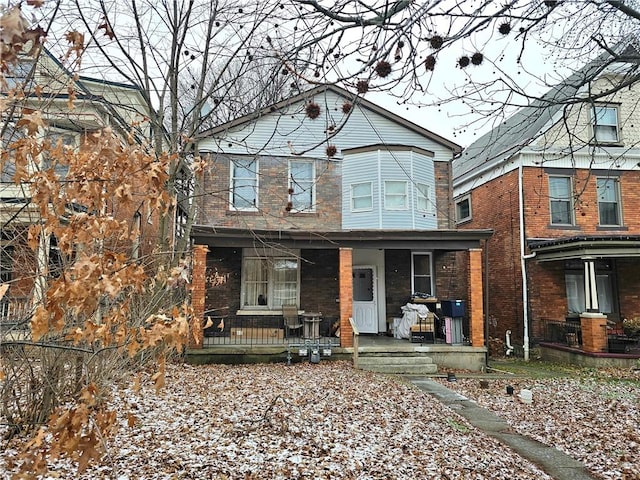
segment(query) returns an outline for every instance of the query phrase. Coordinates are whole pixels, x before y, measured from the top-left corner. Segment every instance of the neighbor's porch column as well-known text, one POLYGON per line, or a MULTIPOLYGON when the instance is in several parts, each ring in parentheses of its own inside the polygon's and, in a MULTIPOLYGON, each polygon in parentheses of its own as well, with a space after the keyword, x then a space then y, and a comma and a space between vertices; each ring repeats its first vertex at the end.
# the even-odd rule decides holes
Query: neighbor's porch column
POLYGON ((607 322, 607 316, 599 312, 599 306, 597 294, 597 286, 594 260, 590 258, 584 258, 584 265, 585 312, 580 315, 582 336, 582 350, 589 352, 608 352, 607 322))
POLYGON ((478 248, 469 249, 469 262, 468 281, 469 289, 468 296, 470 304, 468 308, 469 316, 470 338, 472 346, 477 347, 485 346, 484 308, 483 295, 482 253, 482 249, 478 248))
POLYGON ((349 320, 352 316, 353 290, 353 282, 352 261, 353 253, 351 248, 339 248, 339 300, 340 322, 340 347, 353 347, 353 332, 349 320))
POLYGON ((191 306, 193 310, 192 314, 191 331, 189 342, 190 348, 203 348, 203 334, 206 287, 206 258, 209 251, 206 245, 194 245, 193 250, 192 281, 191 296, 191 306))

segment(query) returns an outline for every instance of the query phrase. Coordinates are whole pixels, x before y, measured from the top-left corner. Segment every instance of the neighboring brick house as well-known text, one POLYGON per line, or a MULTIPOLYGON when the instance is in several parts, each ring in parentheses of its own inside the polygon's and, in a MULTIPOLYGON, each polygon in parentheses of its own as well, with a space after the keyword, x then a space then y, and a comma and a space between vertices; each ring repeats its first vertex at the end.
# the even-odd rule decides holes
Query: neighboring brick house
POLYGON ((470 326, 469 336, 474 346, 484 347, 482 281, 468 282, 469 275, 482 279, 480 257, 482 242, 492 233, 487 230, 457 231, 453 228, 450 163, 459 146, 336 86, 320 86, 250 115, 206 132, 199 141, 200 154, 208 159, 192 235, 195 245, 193 304, 197 315, 224 315, 228 325, 241 318, 251 318, 263 326, 281 326, 281 305, 291 303, 306 311, 319 311, 328 323, 340 322, 342 346, 349 346, 352 339, 348 319, 352 316, 361 333, 386 333, 388 318, 400 316, 402 307, 416 291, 442 298, 466 299, 470 326), (462 251, 462 262, 455 254, 462 251))
MULTIPOLYGON (((541 99, 524 108, 469 146, 453 163, 453 184, 457 226, 461 228, 492 228, 496 233, 487 243, 488 280, 486 302, 490 336, 505 339, 505 333, 510 329, 514 345, 524 345, 527 356, 529 343, 545 339, 547 321, 579 321, 579 317, 607 317, 611 326, 625 318, 640 317, 640 150, 640 114, 637 110, 640 85, 633 83, 606 95, 601 94, 627 81, 627 74, 637 68, 637 62, 614 61, 605 56, 591 62, 541 99), (585 100, 588 91, 596 99, 585 100)), ((619 58, 626 58, 639 58, 636 50, 626 50, 619 58)), ((594 348, 599 351, 606 350, 606 332, 604 344, 594 348)))

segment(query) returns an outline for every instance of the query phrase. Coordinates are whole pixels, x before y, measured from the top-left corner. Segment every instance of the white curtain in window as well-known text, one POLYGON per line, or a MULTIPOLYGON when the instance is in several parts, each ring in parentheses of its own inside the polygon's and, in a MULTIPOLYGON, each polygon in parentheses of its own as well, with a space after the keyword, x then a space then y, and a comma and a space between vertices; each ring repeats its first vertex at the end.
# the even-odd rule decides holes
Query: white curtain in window
POLYGON ((584 312, 586 308, 584 286, 584 276, 579 274, 566 274, 565 278, 568 309, 569 313, 580 313, 584 312))
POLYGON ((272 307, 278 308, 285 304, 297 304, 297 268, 298 262, 294 259, 273 259, 273 272, 272 276, 273 280, 273 286, 272 307))
POLYGON ((256 306, 266 304, 268 283, 267 278, 267 266, 264 259, 256 258, 245 258, 243 271, 244 285, 244 293, 243 306, 256 306), (262 298, 265 301, 261 302, 262 298))
MULTIPOLYGON (((584 275, 580 274, 566 274, 565 278, 566 284, 566 290, 568 309, 569 313, 581 313, 585 311, 586 307, 584 287, 584 275)), ((610 275, 596 275, 596 284, 599 308, 599 311, 603 313, 609 313, 613 312, 613 305, 611 281, 610 275)))

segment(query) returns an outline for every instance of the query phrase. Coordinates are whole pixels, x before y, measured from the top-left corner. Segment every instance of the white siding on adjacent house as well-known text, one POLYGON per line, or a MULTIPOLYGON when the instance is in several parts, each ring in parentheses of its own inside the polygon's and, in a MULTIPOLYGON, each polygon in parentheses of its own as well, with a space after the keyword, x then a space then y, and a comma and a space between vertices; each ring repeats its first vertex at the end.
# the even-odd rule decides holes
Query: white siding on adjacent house
POLYGON ((385 150, 381 149, 350 154, 346 155, 343 162, 343 189, 342 220, 344 229, 437 229, 437 211, 435 207, 435 180, 433 159, 423 154, 407 150, 385 150), (352 211, 351 185, 371 182, 373 199, 371 211, 352 211), (385 208, 385 182, 406 182, 407 189, 406 208, 385 208), (427 211, 419 211, 417 203, 417 185, 427 185, 429 190, 428 207, 427 211))

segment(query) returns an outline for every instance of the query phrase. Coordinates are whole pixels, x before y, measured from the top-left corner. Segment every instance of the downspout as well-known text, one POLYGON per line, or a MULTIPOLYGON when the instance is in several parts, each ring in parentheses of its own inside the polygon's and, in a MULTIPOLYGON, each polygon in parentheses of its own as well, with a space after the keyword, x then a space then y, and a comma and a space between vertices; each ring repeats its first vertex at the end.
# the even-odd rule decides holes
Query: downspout
POLYGON ((518 169, 518 174, 519 214, 520 240, 520 257, 522 280, 523 325, 523 340, 524 360, 529 362, 529 335, 528 298, 528 286, 526 266, 526 260, 535 257, 535 252, 525 256, 525 242, 524 219, 524 203, 523 180, 523 168, 521 162, 518 169))

